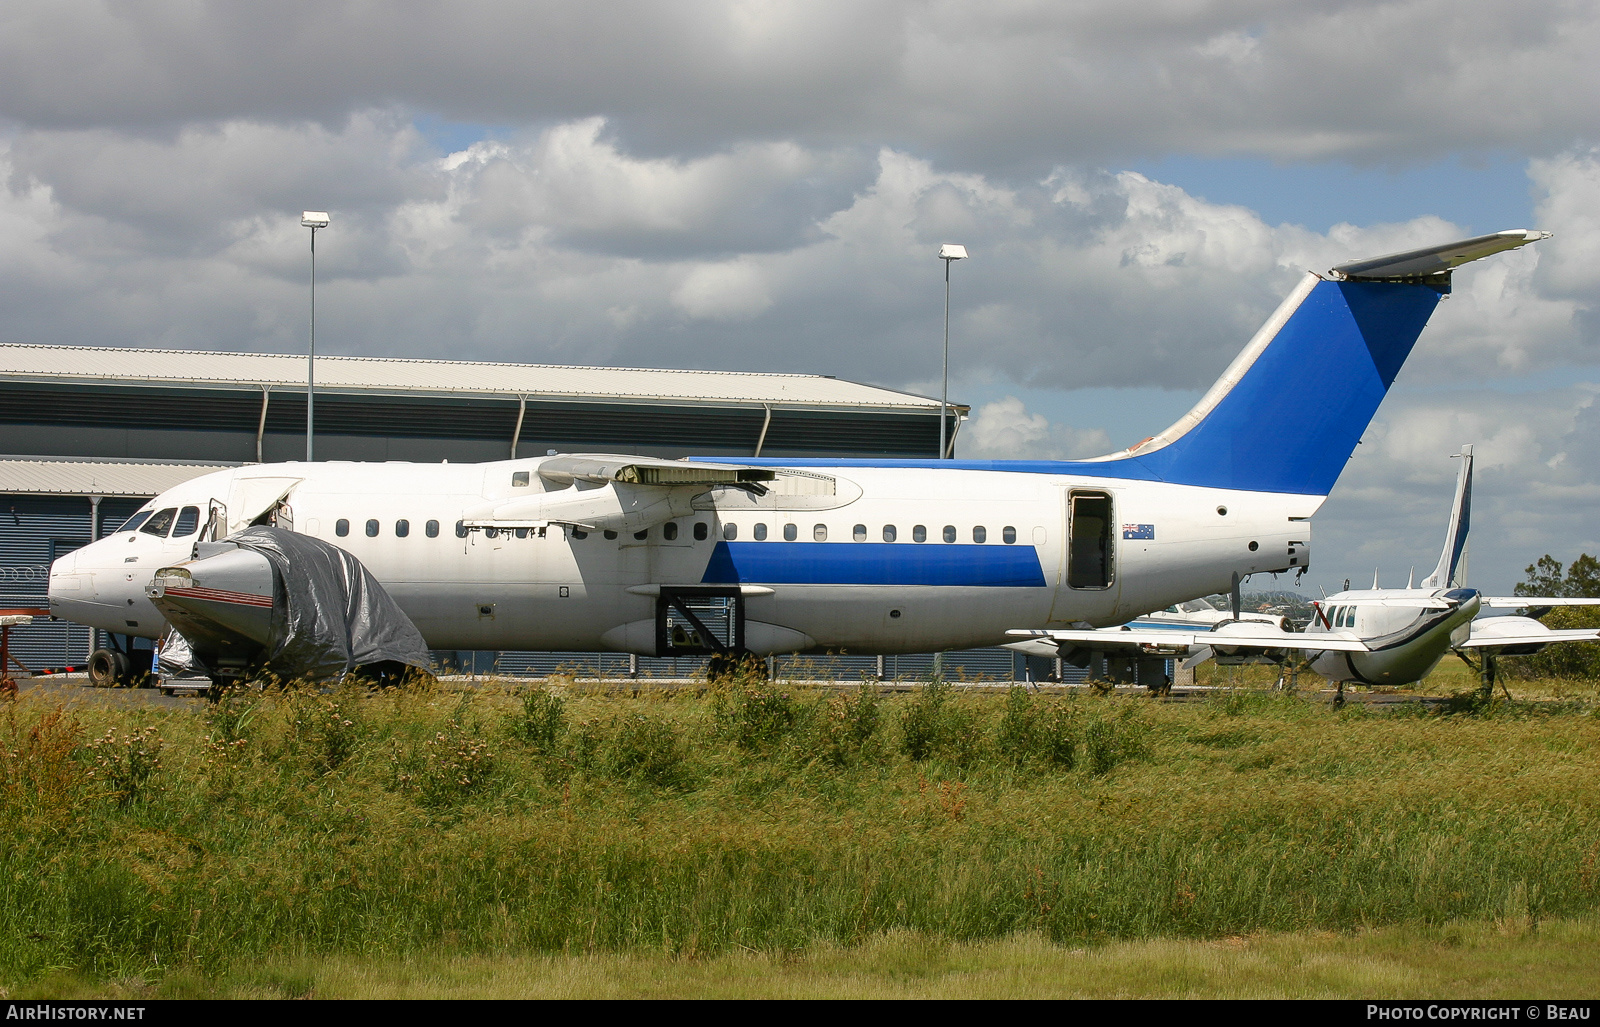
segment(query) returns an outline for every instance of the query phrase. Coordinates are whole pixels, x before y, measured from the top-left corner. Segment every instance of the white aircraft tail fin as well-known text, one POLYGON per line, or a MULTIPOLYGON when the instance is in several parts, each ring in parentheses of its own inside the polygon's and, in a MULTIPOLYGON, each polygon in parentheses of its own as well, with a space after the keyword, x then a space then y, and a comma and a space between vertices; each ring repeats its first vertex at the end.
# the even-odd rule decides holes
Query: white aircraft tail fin
POLYGON ((1464 585, 1465 569, 1463 559, 1470 523, 1473 452, 1473 446, 1465 445, 1458 456, 1462 461, 1453 505, 1443 548, 1438 565, 1430 576, 1421 583, 1423 588, 1445 588, 1464 585))

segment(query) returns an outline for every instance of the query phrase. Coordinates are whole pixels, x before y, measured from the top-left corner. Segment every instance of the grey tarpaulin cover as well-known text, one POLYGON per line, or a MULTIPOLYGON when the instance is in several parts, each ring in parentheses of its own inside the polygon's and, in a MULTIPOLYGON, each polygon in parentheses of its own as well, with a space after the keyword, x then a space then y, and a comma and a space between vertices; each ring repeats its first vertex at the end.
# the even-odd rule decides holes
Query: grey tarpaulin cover
POLYGON ((264 556, 274 566, 283 601, 274 603, 272 640, 262 659, 267 668, 285 677, 336 678, 359 666, 392 661, 428 671, 429 660, 427 644, 411 620, 359 560, 340 548, 292 531, 264 525, 245 528, 224 540, 264 556))

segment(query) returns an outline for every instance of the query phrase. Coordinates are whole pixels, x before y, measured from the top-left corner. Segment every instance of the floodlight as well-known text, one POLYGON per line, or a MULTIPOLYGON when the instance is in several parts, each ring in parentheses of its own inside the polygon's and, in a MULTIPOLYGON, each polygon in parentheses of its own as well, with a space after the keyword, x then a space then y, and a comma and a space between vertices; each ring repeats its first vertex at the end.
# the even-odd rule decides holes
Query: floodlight
POLYGON ((949 244, 943 244, 939 254, 940 259, 951 260, 966 259, 968 255, 965 247, 961 245, 949 244))
MULTIPOLYGON (((302 227, 306 227, 316 229, 329 227, 330 222, 329 213, 321 211, 304 211, 302 218, 302 227)), ((962 256, 966 255, 963 250, 962 256)))

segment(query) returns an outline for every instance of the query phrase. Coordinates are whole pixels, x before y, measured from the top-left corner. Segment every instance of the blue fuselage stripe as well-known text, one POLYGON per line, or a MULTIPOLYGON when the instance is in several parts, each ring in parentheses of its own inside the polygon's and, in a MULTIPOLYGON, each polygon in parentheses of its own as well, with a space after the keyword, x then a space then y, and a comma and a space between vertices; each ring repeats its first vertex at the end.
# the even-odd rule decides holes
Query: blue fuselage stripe
POLYGON ((1032 546, 931 543, 813 542, 723 542, 717 543, 701 582, 708 584, 758 583, 763 584, 912 585, 982 587, 1045 587, 1046 582, 1036 549, 1032 546))

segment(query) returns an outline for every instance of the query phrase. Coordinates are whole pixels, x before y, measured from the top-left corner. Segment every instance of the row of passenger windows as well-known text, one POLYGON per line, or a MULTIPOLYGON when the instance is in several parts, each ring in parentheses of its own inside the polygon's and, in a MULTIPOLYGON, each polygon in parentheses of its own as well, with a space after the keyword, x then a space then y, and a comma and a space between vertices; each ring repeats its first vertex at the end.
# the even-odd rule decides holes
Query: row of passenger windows
POLYGON ((1356 627, 1356 606, 1340 606, 1334 608, 1329 618, 1332 628, 1356 627))
MULTIPOLYGON (((405 538, 411 533, 411 522, 405 518, 394 521, 394 533, 396 537, 405 538)), ((430 538, 438 537, 440 530, 440 521, 431 519, 425 522, 424 530, 425 535, 430 538)), ((365 523, 364 532, 367 537, 377 537, 380 532, 380 522, 376 519, 368 519, 365 523)), ((348 519, 341 518, 335 521, 335 534, 340 537, 347 537, 350 532, 350 523, 348 519)), ((463 524, 458 521, 456 534, 460 537, 465 537, 466 531, 463 524)))
MULTIPOLYGON (((883 542, 896 542, 900 536, 896 525, 883 525, 879 534, 883 542)), ((986 526, 975 526, 970 529, 970 538, 973 543, 984 544, 989 539, 986 526)), ((955 525, 945 525, 940 535, 945 543, 956 543, 961 535, 955 525)), ((866 524, 855 524, 852 529, 851 537, 854 542, 868 541, 869 532, 866 524)), ((911 527, 911 540, 919 543, 928 541, 928 528, 921 524, 911 527)), ((787 523, 782 526, 782 536, 785 541, 797 541, 799 532, 798 525, 787 523)), ((814 524, 811 535, 813 541, 827 541, 829 534, 828 525, 814 524)), ((768 529, 765 523, 757 522, 752 529, 752 539, 762 541, 768 539, 768 529)), ((1000 530, 1003 543, 1015 544, 1017 536, 1016 527, 1007 525, 1000 530)), ((732 541, 739 537, 739 525, 730 522, 723 525, 723 538, 732 541)))
MULTIPOLYGON (((504 533, 525 539, 529 533, 528 528, 502 529, 485 528, 485 537, 494 538, 504 533)), ((661 525, 661 539, 675 542, 680 536, 680 525, 673 520, 661 525)), ((697 520, 690 526, 694 541, 706 541, 709 536, 709 525, 697 520)), ((969 530, 972 543, 983 544, 989 540, 986 526, 974 526, 969 530)), ((732 542, 740 537, 740 529, 738 523, 728 522, 723 525, 722 537, 732 542)), ((751 535, 755 541, 768 540, 768 524, 758 521, 752 526, 751 535)), ((899 536, 897 525, 883 525, 879 534, 884 542, 896 542, 899 536)), ((961 533, 954 525, 945 525, 940 535, 945 543, 956 543, 961 533)), ((410 520, 401 519, 394 522, 394 536, 404 538, 412 532, 410 520)), ((785 541, 798 541, 799 526, 786 522, 780 530, 785 541)), ((911 528, 911 540, 919 543, 928 541, 928 527, 918 524, 911 528)), ((814 524, 811 533, 812 540, 822 542, 829 538, 828 525, 814 524)), ((855 524, 850 537, 857 542, 867 541, 869 532, 866 524, 855 524)), ((369 537, 377 537, 382 529, 378 519, 367 519, 363 532, 369 537)), ((1008 545, 1017 542, 1017 530, 1008 524, 1001 529, 1001 540, 1008 545)), ((349 536, 351 524, 347 518, 335 521, 335 534, 340 537, 349 536)), ((438 537, 440 530, 440 521, 428 520, 423 527, 428 538, 438 537)), ((454 528, 457 537, 466 537, 469 530, 459 520, 454 528)), ((650 529, 633 532, 634 539, 642 541, 649 539, 650 529)), ((586 539, 589 533, 575 528, 571 533, 574 539, 586 539)), ((618 531, 606 530, 602 534, 606 540, 618 539, 618 531)))

